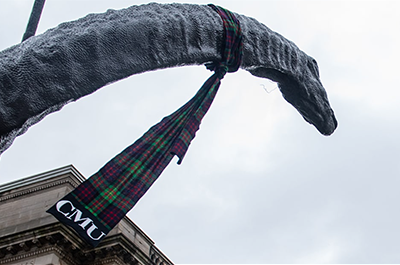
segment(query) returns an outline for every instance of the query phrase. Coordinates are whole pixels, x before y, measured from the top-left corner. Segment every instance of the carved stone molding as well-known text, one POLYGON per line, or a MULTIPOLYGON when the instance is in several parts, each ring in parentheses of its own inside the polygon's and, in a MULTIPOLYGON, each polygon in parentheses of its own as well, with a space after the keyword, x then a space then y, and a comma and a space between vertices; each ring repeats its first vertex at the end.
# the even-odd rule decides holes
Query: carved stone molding
POLYGON ((0 202, 19 197, 29 195, 29 194, 48 189, 59 185, 68 184, 75 188, 82 182, 86 179, 82 175, 73 165, 69 165, 64 167, 56 169, 33 176, 23 179, 12 182, 4 185, 0 185, 0 202), (42 183, 39 185, 33 185, 39 179, 42 183), (51 181, 50 180, 57 176, 60 180, 51 181))
POLYGON ((153 264, 156 265, 168 265, 173 264, 169 262, 169 261, 162 252, 155 248, 151 248, 150 253, 150 258, 153 264))
POLYGON ((66 180, 62 180, 50 184, 30 189, 16 193, 8 195, 9 196, 0 197, 0 202, 15 198, 22 196, 28 195, 28 194, 43 190, 56 186, 61 185, 67 183, 74 187, 75 187, 79 186, 74 182, 69 179, 64 179, 66 180))
MULTIPOLYGON (((150 264, 152 263, 148 260, 142 260, 141 263, 135 255, 136 251, 128 248, 123 244, 117 242, 113 242, 114 240, 108 240, 111 245, 103 245, 99 247, 91 249, 77 246, 73 241, 73 239, 67 237, 60 232, 55 233, 27 240, 20 243, 11 244, 0 246, 0 264, 8 264, 47 254, 54 253, 61 259, 71 265, 90 265, 113 264, 129 265, 150 264)), ((120 240, 115 240, 121 242, 120 240)))

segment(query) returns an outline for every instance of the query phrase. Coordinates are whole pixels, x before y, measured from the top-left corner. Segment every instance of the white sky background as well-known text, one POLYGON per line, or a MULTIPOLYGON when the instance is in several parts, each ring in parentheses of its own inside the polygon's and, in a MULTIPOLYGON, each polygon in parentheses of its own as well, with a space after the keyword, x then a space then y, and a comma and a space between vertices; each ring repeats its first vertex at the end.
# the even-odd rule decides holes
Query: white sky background
MULTIPOLYGON (((213 2, 235 12, 255 18, 292 41, 318 62, 322 80, 339 123, 337 131, 330 137, 321 136, 316 129, 304 121, 294 108, 285 101, 278 90, 266 94, 261 84, 271 90, 276 86, 267 80, 255 77, 243 70, 225 76, 218 94, 181 166, 172 161, 159 179, 128 215, 137 224, 155 241, 157 246, 176 263, 400 263, 399 163, 400 99, 399 71, 400 67, 400 1, 219 1, 213 2)), ((137 75, 101 89, 95 93, 68 105, 59 112, 49 115, 17 140, 0 158, 0 184, 73 163, 88 178, 109 160, 137 139, 154 124, 189 100, 211 74, 203 65, 164 70, 137 75)), ((77 19, 89 13, 103 12, 110 8, 117 9, 146 2, 131 0, 95 1, 47 0, 37 34, 63 22, 77 19)), ((21 41, 31 9, 33 0, 0 0, 0 51, 21 41)), ((210 1, 185 1, 206 4, 210 1)))

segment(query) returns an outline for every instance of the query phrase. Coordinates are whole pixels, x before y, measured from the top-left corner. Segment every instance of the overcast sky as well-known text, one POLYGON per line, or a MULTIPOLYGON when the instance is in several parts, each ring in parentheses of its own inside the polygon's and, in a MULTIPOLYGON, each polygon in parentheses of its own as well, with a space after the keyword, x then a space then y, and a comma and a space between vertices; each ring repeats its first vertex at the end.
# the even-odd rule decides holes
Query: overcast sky
MULTIPOLYGON (((250 1, 214 0, 215 4, 254 18, 296 43, 298 47, 317 60, 322 80, 339 123, 337 131, 330 137, 323 136, 303 119, 292 106, 285 101, 274 83, 254 76, 243 70, 225 76, 218 94, 181 166, 174 160, 148 192, 127 215, 155 241, 157 246, 176 264, 203 263, 400 263, 399 163, 400 99, 399 71, 400 67, 400 1, 250 1)), ((68 105, 58 112, 50 115, 16 140, 0 159, 0 184, 71 164, 87 177, 99 170, 105 163, 138 138, 154 124, 189 100, 211 74, 204 66, 192 66, 146 73, 134 76, 103 88, 93 94, 68 105)), ((62 23, 94 13, 146 3, 141 1, 47 0, 37 34, 62 23)), ((0 0, 0 51, 21 41, 31 9, 33 0, 0 0)), ((185 1, 204 4, 210 1, 185 1)))

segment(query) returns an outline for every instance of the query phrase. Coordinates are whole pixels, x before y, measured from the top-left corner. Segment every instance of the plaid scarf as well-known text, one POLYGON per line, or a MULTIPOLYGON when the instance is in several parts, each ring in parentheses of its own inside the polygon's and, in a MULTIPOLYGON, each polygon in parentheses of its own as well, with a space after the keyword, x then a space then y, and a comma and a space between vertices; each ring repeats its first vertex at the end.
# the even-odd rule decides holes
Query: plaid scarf
POLYGON ((242 37, 239 22, 231 12, 215 5, 209 5, 221 16, 224 26, 224 36, 225 42, 223 46, 222 61, 205 64, 208 69, 215 72, 203 85, 194 97, 174 113, 164 118, 160 122, 149 129, 143 136, 112 159, 96 173, 59 201, 47 211, 53 215, 62 222, 72 227, 87 241, 93 246, 97 245, 104 236, 117 224, 145 193, 156 180, 175 155, 179 158, 178 165, 182 162, 191 141, 199 128, 202 119, 208 110, 215 96, 220 85, 220 81, 227 72, 236 72, 240 66, 242 55, 242 37))

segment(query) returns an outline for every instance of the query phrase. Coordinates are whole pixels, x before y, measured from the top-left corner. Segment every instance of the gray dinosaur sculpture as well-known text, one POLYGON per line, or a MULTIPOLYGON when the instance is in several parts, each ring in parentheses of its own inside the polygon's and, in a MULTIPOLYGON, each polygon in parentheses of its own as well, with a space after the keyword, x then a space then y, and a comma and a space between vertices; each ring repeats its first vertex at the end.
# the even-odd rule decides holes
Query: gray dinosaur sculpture
MULTIPOLYGON (((59 110, 65 105, 95 91, 108 84, 135 74, 158 69, 188 65, 198 65, 221 59, 221 46, 223 42, 223 26, 220 16, 208 6, 187 4, 160 4, 152 3, 119 10, 110 10, 102 14, 91 14, 78 20, 61 24, 57 27, 0 52, 0 154, 6 150, 17 136, 23 134, 29 127, 43 119, 47 114, 59 110)), ((241 68, 258 77, 266 78, 276 81, 285 99, 297 109, 307 122, 311 123, 324 135, 330 135, 338 125, 328 101, 327 95, 319 77, 319 71, 316 61, 303 52, 294 44, 256 20, 242 15, 236 14, 241 24, 244 40, 244 52, 241 68)))

